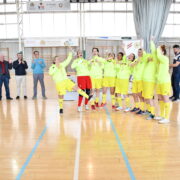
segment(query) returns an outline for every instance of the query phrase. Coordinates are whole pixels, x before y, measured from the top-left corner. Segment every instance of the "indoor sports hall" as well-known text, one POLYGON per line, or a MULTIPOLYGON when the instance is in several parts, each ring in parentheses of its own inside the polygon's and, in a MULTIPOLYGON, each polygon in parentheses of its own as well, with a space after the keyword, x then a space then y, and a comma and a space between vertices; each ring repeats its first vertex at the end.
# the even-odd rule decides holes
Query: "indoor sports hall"
POLYGON ((180 0, 46 0, 0 0, 0 180, 180 180, 180 0))

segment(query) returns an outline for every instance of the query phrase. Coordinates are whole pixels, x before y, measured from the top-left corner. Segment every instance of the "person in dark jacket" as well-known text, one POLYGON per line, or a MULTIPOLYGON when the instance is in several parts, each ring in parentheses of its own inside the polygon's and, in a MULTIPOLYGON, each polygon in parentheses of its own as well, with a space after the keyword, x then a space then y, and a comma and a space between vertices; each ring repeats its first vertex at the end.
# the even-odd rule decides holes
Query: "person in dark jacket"
POLYGON ((0 101, 2 98, 2 86, 4 83, 6 94, 6 98, 7 100, 11 100, 14 99, 10 97, 9 83, 10 77, 9 70, 12 69, 12 60, 6 61, 4 60, 4 56, 0 54, 0 101))
POLYGON ((170 64, 170 67, 173 68, 172 77, 171 79, 173 92, 173 96, 169 98, 174 102, 179 101, 180 89, 180 84, 179 86, 180 80, 180 46, 178 45, 174 45, 173 48, 175 56, 173 60, 173 64, 170 64))
POLYGON ((26 86, 26 69, 28 69, 28 67, 27 62, 23 60, 23 55, 21 52, 17 54, 17 58, 18 58, 17 60, 13 62, 13 67, 15 70, 16 83, 17 87, 17 95, 16 99, 19 99, 20 98, 21 90, 21 86, 23 89, 24 99, 27 99, 26 86))

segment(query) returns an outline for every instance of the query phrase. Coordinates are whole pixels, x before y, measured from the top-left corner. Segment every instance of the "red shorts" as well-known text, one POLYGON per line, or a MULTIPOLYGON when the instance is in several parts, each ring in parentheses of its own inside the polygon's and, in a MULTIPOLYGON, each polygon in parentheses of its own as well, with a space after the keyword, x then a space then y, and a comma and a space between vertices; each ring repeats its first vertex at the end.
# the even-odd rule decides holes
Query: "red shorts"
POLYGON ((90 76, 79 76, 77 77, 78 87, 81 89, 92 89, 92 85, 90 76))

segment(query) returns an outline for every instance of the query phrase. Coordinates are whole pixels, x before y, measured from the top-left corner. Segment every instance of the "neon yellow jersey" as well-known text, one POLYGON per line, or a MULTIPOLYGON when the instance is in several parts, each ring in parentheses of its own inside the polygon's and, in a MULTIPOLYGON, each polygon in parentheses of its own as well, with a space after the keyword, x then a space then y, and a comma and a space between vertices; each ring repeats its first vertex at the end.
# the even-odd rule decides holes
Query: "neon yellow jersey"
POLYGON ((106 60, 104 63, 104 77, 116 77, 116 60, 111 60, 113 59, 109 60, 106 60))
POLYGON ((95 79, 101 79, 103 76, 103 71, 105 59, 102 58, 97 56, 94 56, 90 61, 90 66, 89 64, 90 68, 90 76, 95 79))
POLYGON ((49 69, 49 76, 50 74, 55 82, 56 83, 58 83, 66 79, 68 79, 67 74, 65 68, 68 66, 72 59, 72 53, 69 53, 69 54, 66 60, 59 64, 59 66, 56 66, 56 64, 51 65, 49 69))
POLYGON ((161 84, 162 83, 169 83, 170 81, 169 66, 169 59, 168 57, 163 55, 161 52, 160 48, 158 48, 157 51, 157 55, 159 66, 158 65, 157 76, 157 83, 161 84))
POLYGON ((75 59, 72 64, 71 67, 71 68, 76 70, 77 74, 77 76, 89 76, 90 75, 89 66, 89 61, 84 59, 85 58, 77 58, 79 59, 75 59))
POLYGON ((151 40, 150 46, 151 50, 151 54, 147 54, 146 63, 145 68, 144 66, 143 78, 142 80, 146 82, 156 82, 157 70, 157 54, 155 46, 155 45, 151 40), (148 58, 152 58, 152 61, 148 61, 148 58))
MULTIPOLYGON (((144 66, 145 68, 146 60, 147 56, 145 52, 143 52, 143 56, 139 58, 140 60, 133 68, 132 67, 133 71, 132 75, 133 73, 133 79, 136 80, 142 80, 143 76, 144 66)), ((137 58, 133 63, 135 63, 139 60, 137 58)))
POLYGON ((132 62, 124 58, 121 62, 117 62, 116 66, 117 76, 118 79, 129 79, 132 72, 131 70, 130 63, 132 62))

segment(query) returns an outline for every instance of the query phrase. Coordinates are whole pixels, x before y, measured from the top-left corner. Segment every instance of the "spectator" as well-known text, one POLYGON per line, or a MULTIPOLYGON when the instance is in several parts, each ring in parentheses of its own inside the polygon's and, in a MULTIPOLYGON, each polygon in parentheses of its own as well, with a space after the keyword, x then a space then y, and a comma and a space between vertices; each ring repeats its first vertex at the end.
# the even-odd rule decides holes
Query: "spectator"
POLYGON ((2 86, 4 83, 6 94, 6 98, 7 100, 11 100, 14 99, 10 97, 9 82, 10 77, 9 70, 12 69, 12 61, 10 58, 9 61, 5 61, 4 58, 4 56, 2 55, 0 55, 0 101, 2 98, 2 86))
POLYGON ((39 58, 39 53, 38 51, 34 51, 34 58, 32 62, 31 68, 33 69, 33 73, 34 87, 34 94, 32 99, 36 99, 37 97, 37 85, 39 80, 41 87, 42 91, 42 95, 43 99, 47 99, 46 95, 45 94, 44 76, 44 69, 46 66, 44 59, 39 58))
POLYGON ((179 84, 180 82, 180 46, 178 45, 174 45, 173 48, 175 56, 173 62, 173 64, 170 64, 170 67, 174 68, 173 69, 171 81, 173 90, 173 96, 172 96, 169 98, 173 101, 177 101, 179 100, 180 88, 179 84))
POLYGON ((26 70, 28 67, 27 62, 23 60, 23 55, 22 53, 18 53, 17 56, 18 59, 17 60, 13 62, 13 67, 15 70, 16 81, 17 87, 17 95, 16 99, 19 99, 20 97, 21 91, 21 87, 23 88, 24 98, 25 99, 27 99, 26 86, 26 70))

